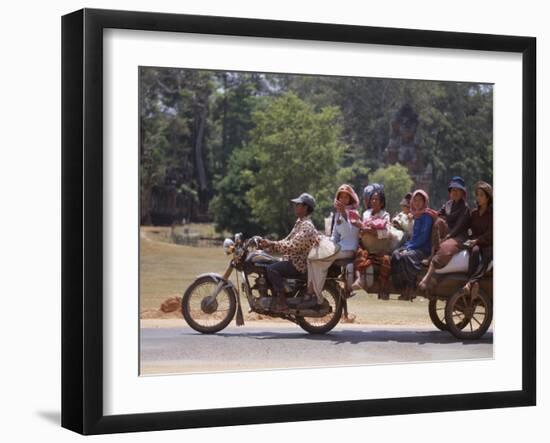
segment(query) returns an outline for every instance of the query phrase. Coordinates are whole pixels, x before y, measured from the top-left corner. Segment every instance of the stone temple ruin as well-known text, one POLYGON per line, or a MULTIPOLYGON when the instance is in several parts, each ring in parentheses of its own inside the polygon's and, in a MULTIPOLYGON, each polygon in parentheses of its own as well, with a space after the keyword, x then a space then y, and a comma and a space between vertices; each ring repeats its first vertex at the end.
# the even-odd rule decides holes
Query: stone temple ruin
POLYGON ((427 164, 419 153, 419 140, 417 134, 417 130, 419 123, 418 115, 409 103, 405 103, 398 111, 394 113, 390 125, 390 137, 389 142, 384 152, 384 157, 385 163, 389 165, 399 163, 407 168, 410 175, 414 182, 416 188, 421 188, 425 190, 429 193, 431 189, 433 171, 431 163, 427 164))

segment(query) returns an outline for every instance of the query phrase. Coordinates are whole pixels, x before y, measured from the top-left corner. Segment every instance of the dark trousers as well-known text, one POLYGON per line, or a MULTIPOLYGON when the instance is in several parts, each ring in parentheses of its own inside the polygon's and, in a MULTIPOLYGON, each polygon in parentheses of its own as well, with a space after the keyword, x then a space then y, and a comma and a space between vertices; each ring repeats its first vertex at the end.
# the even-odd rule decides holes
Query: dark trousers
POLYGON ((493 258, 493 250, 492 246, 485 247, 481 248, 476 245, 470 250, 469 267, 468 274, 470 278, 469 282, 471 283, 478 282, 483 277, 487 270, 489 265, 493 258), (480 252, 481 254, 481 267, 479 267, 480 261, 480 252))
POLYGON ((284 278, 296 278, 304 275, 298 271, 290 261, 280 261, 270 265, 266 267, 267 274, 267 278, 272 285, 274 291, 274 295, 280 296, 284 294, 284 278))
POLYGON ((413 290, 416 288, 417 275, 421 272, 421 262, 426 256, 421 250, 407 249, 401 248, 394 251, 391 260, 391 275, 393 284, 397 290, 403 290, 409 288, 413 290), (405 253, 401 255, 401 251, 405 251, 405 253))

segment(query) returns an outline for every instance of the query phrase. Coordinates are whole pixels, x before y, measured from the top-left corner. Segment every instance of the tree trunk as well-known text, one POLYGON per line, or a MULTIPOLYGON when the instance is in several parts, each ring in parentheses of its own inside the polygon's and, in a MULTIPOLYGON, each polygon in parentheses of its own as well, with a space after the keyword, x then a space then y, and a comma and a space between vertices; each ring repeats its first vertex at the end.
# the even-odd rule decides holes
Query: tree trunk
POLYGON ((140 219, 140 223, 143 225, 150 225, 152 224, 150 211, 151 189, 150 185, 142 186, 141 193, 140 219))
POLYGON ((226 159, 228 157, 227 136, 227 123, 228 101, 228 88, 227 73, 224 71, 223 78, 224 91, 223 108, 222 136, 222 167, 225 167, 226 159))
POLYGON ((199 185, 200 190, 203 191, 207 189, 206 173, 204 165, 203 156, 203 145, 204 133, 206 124, 207 112, 207 104, 205 104, 202 109, 199 119, 199 126, 195 142, 195 159, 198 179, 199 185))

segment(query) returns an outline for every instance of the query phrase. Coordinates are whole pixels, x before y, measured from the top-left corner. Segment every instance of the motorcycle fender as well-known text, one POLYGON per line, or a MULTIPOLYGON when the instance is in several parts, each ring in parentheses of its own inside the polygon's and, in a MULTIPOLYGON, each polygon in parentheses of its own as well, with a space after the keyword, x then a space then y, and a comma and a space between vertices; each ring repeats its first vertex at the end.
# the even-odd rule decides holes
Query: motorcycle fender
POLYGON ((223 288, 228 288, 233 291, 233 293, 236 299, 237 304, 236 325, 240 326, 244 325, 244 321, 242 311, 240 300, 239 293, 236 288, 232 281, 224 279, 221 275, 214 273, 205 273, 197 276, 196 279, 207 277, 211 278, 215 283, 224 282, 223 288))
POLYGON ((238 293, 237 289, 232 281, 223 279, 224 278, 220 275, 215 273, 205 273, 197 276, 196 279, 202 278, 205 277, 210 277, 214 282, 218 283, 222 281, 225 283, 223 288, 228 287, 232 289, 235 295, 239 294, 238 293))

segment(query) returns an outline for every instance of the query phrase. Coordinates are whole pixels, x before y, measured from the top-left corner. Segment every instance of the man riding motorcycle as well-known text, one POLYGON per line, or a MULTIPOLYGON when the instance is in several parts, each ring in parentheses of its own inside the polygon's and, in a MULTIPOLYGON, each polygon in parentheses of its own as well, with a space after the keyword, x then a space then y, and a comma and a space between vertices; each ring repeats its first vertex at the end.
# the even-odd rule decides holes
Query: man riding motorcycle
POLYGON ((297 219, 293 228, 287 237, 279 241, 271 241, 263 238, 260 242, 260 248, 283 254, 283 260, 272 264, 267 267, 267 278, 272 285, 275 297, 275 301, 272 310, 275 312, 287 312, 288 308, 285 295, 284 278, 295 278, 303 276, 307 270, 307 257, 310 250, 317 242, 319 237, 316 229, 310 217, 316 205, 315 200, 310 194, 303 193, 298 197, 290 201, 294 203, 294 209, 297 219))

